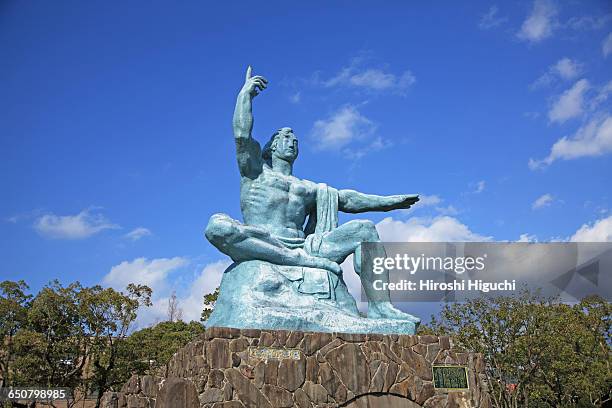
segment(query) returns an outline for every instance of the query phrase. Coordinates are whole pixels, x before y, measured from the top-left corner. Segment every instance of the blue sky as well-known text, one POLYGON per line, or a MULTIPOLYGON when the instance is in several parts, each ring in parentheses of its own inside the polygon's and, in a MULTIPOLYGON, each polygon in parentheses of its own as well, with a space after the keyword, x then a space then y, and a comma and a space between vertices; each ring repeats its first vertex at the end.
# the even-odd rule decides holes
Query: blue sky
POLYGON ((164 314, 166 296, 175 289, 188 317, 198 317, 202 292, 215 287, 226 260, 202 236, 210 214, 221 211, 240 219, 238 179, 230 116, 248 64, 270 81, 268 89, 255 99, 255 137, 264 142, 280 126, 292 126, 300 140, 301 152, 294 171, 298 177, 377 194, 420 193, 424 200, 411 211, 365 215, 377 223, 383 240, 612 240, 612 113, 612 8, 608 1, 528 1, 514 2, 441 2, 429 5, 394 2, 215 3, 195 2, 3 2, 0 6, 0 257, 0 279, 25 279, 35 291, 51 279, 120 286, 132 279, 153 285, 157 304, 146 316, 149 322, 164 314))

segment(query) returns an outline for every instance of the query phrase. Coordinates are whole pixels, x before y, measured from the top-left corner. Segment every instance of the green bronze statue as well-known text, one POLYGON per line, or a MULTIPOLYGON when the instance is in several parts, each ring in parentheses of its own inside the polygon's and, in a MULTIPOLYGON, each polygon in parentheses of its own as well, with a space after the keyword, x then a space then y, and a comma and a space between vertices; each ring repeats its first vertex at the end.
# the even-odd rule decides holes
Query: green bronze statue
MULTIPOLYGON (((375 277, 370 269, 361 270, 361 242, 381 242, 373 222, 366 220, 354 220, 338 226, 337 211, 352 213, 406 209, 419 200, 418 195, 402 195, 382 196, 366 194, 346 189, 338 190, 325 185, 298 178, 293 175, 293 165, 299 154, 298 139, 291 128, 284 127, 277 130, 263 148, 252 136, 253 122, 252 102, 255 97, 267 88, 268 82, 263 76, 252 76, 252 69, 248 67, 244 84, 238 95, 233 118, 233 128, 238 166, 241 175, 240 200, 243 222, 235 220, 225 214, 213 214, 205 231, 206 238, 223 253, 229 256, 235 263, 226 273, 238 274, 235 269, 245 263, 251 269, 262 268, 269 272, 271 265, 277 266, 278 274, 292 284, 297 296, 317 294, 319 299, 336 299, 341 308, 352 302, 345 300, 339 302, 336 290, 339 282, 344 286, 340 264, 353 253, 355 272, 359 275, 368 303, 368 319, 395 319, 418 324, 419 319, 397 309, 391 304, 388 292, 382 293, 373 289, 372 283, 375 279, 388 281, 388 270, 375 277)), ((217 305, 211 319, 218 325, 225 325, 223 315, 233 312, 218 310, 222 303, 217 305)), ((284 323, 274 322, 273 328, 296 328, 282 327, 284 323)), ((236 313, 240 307, 227 305, 236 313)), ((221 287, 221 298, 226 285, 224 281, 221 287)), ((280 292, 287 294, 287 287, 280 292)), ((373 256, 385 256, 384 252, 373 256)), ((349 312, 355 316, 355 309, 349 312)))

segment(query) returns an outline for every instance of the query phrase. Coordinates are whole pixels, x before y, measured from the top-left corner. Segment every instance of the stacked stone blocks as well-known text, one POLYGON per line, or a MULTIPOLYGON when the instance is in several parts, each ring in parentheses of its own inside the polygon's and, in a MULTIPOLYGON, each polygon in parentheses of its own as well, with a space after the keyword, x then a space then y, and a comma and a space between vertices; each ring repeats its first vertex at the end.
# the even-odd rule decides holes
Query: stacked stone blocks
POLYGON ((449 337, 425 335, 421 336, 365 334, 319 333, 222 328, 208 328, 203 336, 185 346, 174 355, 164 371, 155 376, 132 377, 119 393, 110 393, 105 396, 106 408, 186 407, 190 408, 277 407, 364 407, 391 397, 409 407, 490 407, 484 379, 484 363, 481 355, 458 350, 449 337), (469 390, 436 389, 433 382, 432 365, 456 365, 467 366, 469 390), (296 358, 254 358, 263 347, 269 350, 295 350, 296 358))

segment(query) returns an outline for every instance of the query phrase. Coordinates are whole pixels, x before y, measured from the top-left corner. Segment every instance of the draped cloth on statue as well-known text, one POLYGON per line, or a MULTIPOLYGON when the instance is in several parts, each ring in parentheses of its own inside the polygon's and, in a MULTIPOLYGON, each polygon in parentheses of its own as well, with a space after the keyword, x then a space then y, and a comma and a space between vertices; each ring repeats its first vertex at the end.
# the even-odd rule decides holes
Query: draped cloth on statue
MULTIPOLYGON (((328 186, 322 182, 317 185, 316 202, 316 216, 309 219, 305 229, 306 238, 293 238, 275 237, 289 248, 303 248, 309 255, 318 256, 325 235, 338 226, 338 190, 328 186)), ((338 277, 332 272, 321 269, 305 267, 281 267, 278 271, 291 281, 300 281, 298 288, 299 292, 313 295, 320 299, 335 299, 334 290, 338 282, 338 277)))

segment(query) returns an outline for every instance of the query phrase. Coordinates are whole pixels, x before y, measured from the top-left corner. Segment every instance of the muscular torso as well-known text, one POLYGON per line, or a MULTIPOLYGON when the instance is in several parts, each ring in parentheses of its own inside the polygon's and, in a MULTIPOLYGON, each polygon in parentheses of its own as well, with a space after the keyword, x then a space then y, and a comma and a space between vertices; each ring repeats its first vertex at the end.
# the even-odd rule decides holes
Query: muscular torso
POLYGON ((286 176, 273 170, 266 165, 264 165, 261 173, 253 179, 243 177, 241 183, 241 208, 245 224, 258 226, 264 228, 276 236, 293 238, 304 237, 303 226, 309 213, 315 209, 316 201, 316 185, 309 181, 299 179, 293 176, 286 176))

